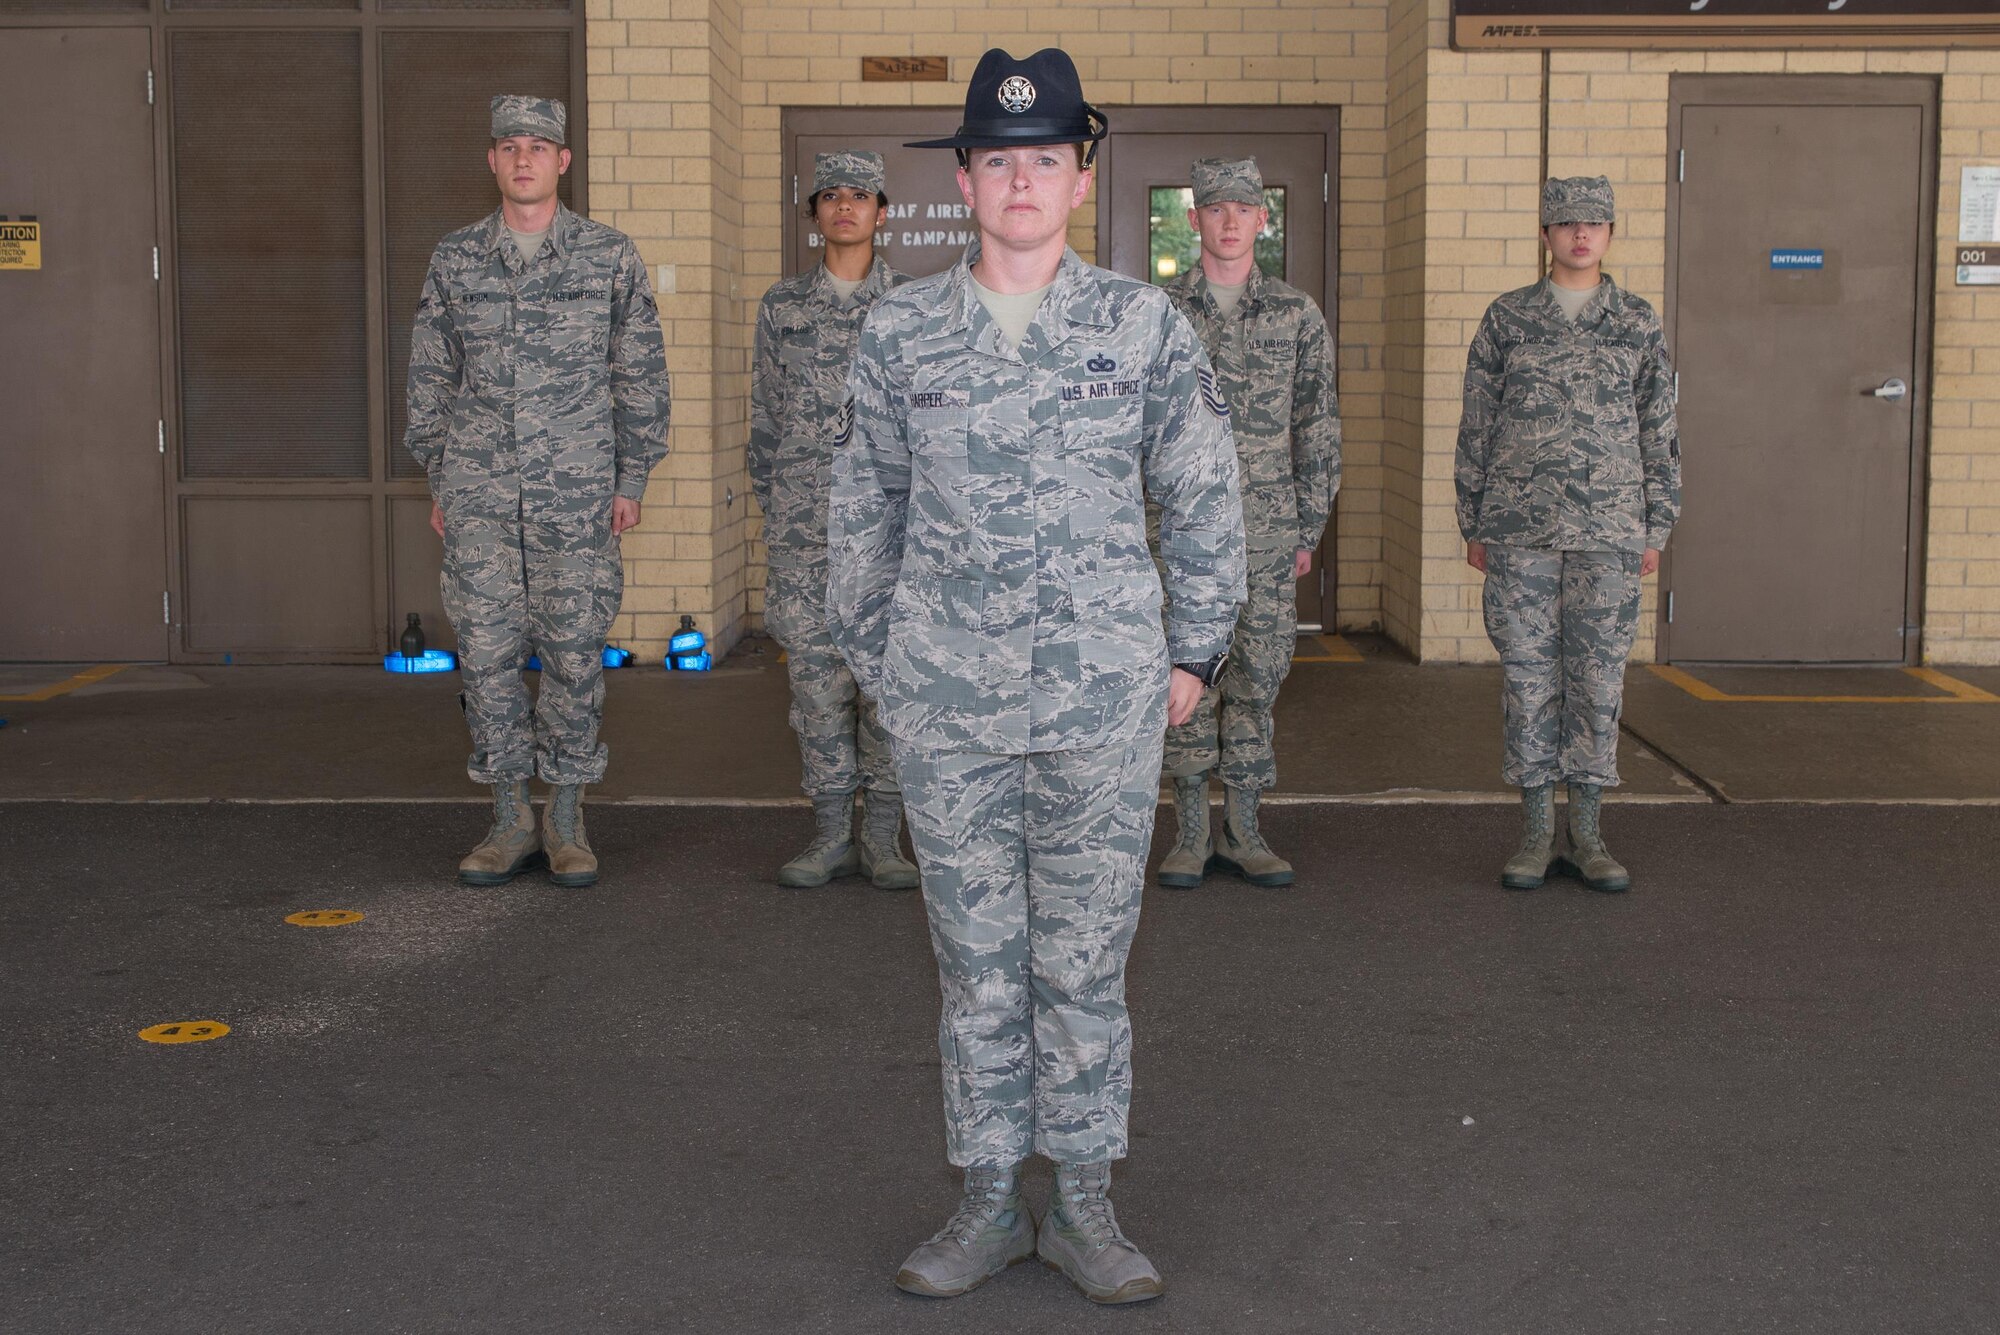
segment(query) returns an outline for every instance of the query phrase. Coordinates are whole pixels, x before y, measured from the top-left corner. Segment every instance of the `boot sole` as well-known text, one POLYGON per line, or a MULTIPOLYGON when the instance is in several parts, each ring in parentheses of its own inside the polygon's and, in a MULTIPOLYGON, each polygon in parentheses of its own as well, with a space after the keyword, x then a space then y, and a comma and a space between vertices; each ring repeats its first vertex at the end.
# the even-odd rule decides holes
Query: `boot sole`
POLYGON ((1531 890, 1540 888, 1545 882, 1550 871, 1558 869, 1562 866, 1561 859, 1552 859, 1541 875, 1528 875, 1502 872, 1499 883, 1505 888, 1511 890, 1531 890))
POLYGON ((855 875, 860 869, 860 860, 858 852, 851 850, 849 854, 833 867, 826 875, 815 878, 805 874, 788 872, 781 869, 776 878, 776 884, 786 888, 815 888, 826 885, 835 879, 855 875))
POLYGON ((1593 879, 1585 875, 1580 867, 1566 859, 1557 861, 1557 869, 1580 879, 1589 889, 1601 893, 1623 893, 1629 890, 1632 883, 1630 877, 1593 879))
POLYGON ((949 1299, 965 1295, 1006 1270, 1027 1261, 1034 1254, 1030 1253, 1009 1259, 999 1269, 980 1275, 961 1287, 954 1289, 943 1289, 932 1285, 920 1276, 909 1270, 900 1270, 895 1279, 895 1285, 901 1291, 919 1296, 940 1299, 949 1299))
POLYGON ((509 869, 499 872, 466 871, 462 869, 457 873, 459 882, 467 885, 481 887, 493 887, 507 884, 523 872, 546 864, 546 856, 540 849, 526 855, 509 869))
POLYGON ((579 888, 594 885, 598 879, 598 874, 595 870, 588 872, 551 873, 550 879, 555 886, 566 888, 579 888))
POLYGON ((1208 864, 1208 869, 1224 871, 1238 876, 1252 885, 1264 888, 1277 888, 1292 885, 1296 872, 1267 873, 1254 875, 1244 870, 1241 865, 1219 854, 1214 854, 1208 864))
POLYGON ((1164 1296, 1165 1290, 1163 1281, 1144 1278, 1130 1281, 1114 1290, 1094 1290, 1083 1282, 1058 1259, 1040 1255, 1044 1265, 1064 1276, 1092 1302, 1101 1305, 1119 1305, 1145 1301, 1164 1296))
POLYGON ((1159 872, 1155 874, 1157 883, 1164 887, 1180 889, 1190 889, 1199 888, 1204 878, 1201 873, 1159 872))

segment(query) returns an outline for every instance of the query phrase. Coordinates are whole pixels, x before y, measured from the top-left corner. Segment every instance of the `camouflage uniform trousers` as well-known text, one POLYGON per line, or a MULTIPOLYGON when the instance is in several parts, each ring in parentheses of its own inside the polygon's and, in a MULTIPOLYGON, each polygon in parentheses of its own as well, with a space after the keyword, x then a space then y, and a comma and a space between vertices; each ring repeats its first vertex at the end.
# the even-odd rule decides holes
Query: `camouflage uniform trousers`
POLYGON ((764 612, 766 629, 786 652, 791 695, 789 721, 797 737, 802 763, 802 791, 811 798, 849 794, 860 788, 889 794, 898 791, 887 734, 881 728, 874 703, 858 692, 853 675, 829 636, 825 606, 825 566, 794 568, 773 566, 768 569, 764 612))
POLYGON ((1287 552, 1282 567, 1253 568, 1248 579, 1248 597, 1238 617, 1229 656, 1215 688, 1205 692, 1189 721, 1167 731, 1164 770, 1171 777, 1191 776, 1219 769, 1223 783, 1231 789, 1264 792, 1276 785, 1273 708, 1281 686, 1289 672, 1296 651, 1297 594, 1291 554, 1287 552))
POLYGON ((617 539, 610 534, 608 504, 603 518, 547 523, 528 520, 448 516, 441 579, 443 601, 457 637, 463 703, 474 746, 467 769, 474 782, 495 783, 539 777, 552 784, 597 784, 604 775, 608 751, 598 740, 604 694, 602 651, 622 593, 623 574, 617 539), (541 668, 539 693, 532 706, 522 669, 529 654, 539 654, 541 668))
POLYGON ((1616 550, 1551 550, 1489 545, 1483 603, 1485 626, 1503 664, 1505 743, 1503 781, 1524 788, 1563 782, 1617 785, 1617 748, 1626 662, 1635 637, 1640 597, 1640 552, 1616 550))
POLYGON ((897 740, 893 745, 923 886, 943 998, 939 1035, 949 1162, 958 1166, 1009 1166, 1036 1152, 1057 1162, 1098 1163, 1123 1158, 1127 1152, 1132 1040, 1124 986, 1125 966, 1139 918, 1144 871, 1156 810, 1164 719, 1155 714, 1134 738, 1098 747, 1016 754, 957 752, 897 740))

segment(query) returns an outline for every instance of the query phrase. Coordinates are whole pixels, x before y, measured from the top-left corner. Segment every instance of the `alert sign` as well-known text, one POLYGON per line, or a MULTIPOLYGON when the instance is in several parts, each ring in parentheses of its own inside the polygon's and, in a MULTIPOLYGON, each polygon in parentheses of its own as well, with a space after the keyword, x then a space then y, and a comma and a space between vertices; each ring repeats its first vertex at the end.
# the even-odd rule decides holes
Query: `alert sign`
POLYGON ((42 266, 40 225, 39 221, 0 221, 0 269, 39 270, 42 266))

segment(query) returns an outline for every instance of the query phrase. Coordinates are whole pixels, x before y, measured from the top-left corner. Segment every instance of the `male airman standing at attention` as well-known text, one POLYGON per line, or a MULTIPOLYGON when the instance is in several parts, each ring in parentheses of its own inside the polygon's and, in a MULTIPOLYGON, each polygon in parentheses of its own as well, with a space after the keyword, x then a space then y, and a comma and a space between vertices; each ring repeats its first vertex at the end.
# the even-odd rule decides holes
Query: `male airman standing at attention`
POLYGON ((1177 842, 1157 870, 1162 886, 1197 887, 1210 867, 1235 873, 1256 886, 1290 885, 1294 868, 1270 848, 1258 825, 1259 798, 1276 783, 1273 709, 1296 650, 1297 581, 1309 571, 1339 488, 1341 439, 1332 342, 1325 317, 1307 294, 1261 271, 1254 247, 1270 218, 1256 161, 1211 158, 1193 163, 1190 223, 1200 238, 1200 264, 1166 285, 1166 291, 1200 336, 1231 413, 1244 507, 1249 593, 1236 625, 1230 655, 1214 691, 1205 693, 1191 720, 1168 731, 1164 771, 1173 781, 1179 826, 1177 842), (1210 836, 1209 773, 1219 769, 1225 792, 1225 814, 1219 834, 1210 836))
POLYGON ((1521 788, 1525 827, 1521 846, 1502 870, 1501 883, 1512 890, 1537 888, 1557 861, 1567 861, 1595 891, 1626 891, 1631 877, 1606 848, 1601 826, 1602 789, 1619 783, 1616 754, 1625 667, 1636 633, 1642 575, 1653 573, 1680 510, 1680 474, 1673 376, 1659 319, 1647 301, 1620 288, 1600 268, 1615 231, 1614 191, 1604 176, 1546 181, 1540 202, 1541 237, 1552 262, 1547 278, 1492 302, 1469 348, 1455 470, 1457 516, 1470 564, 1485 574, 1484 623, 1503 664, 1504 781, 1521 788), (1568 784, 1567 847, 1557 851, 1554 788, 1568 784))
POLYGON ((1124 969, 1137 925, 1167 722, 1183 722, 1222 661, 1244 592, 1242 510, 1227 411, 1193 331, 1157 289, 1086 264, 1064 244, 1068 221, 1089 192, 1091 155, 1108 126, 1084 100, 1074 62, 1053 48, 1021 60, 989 50, 974 70, 958 135, 913 146, 955 149, 978 238, 953 268, 885 295, 866 318, 852 372, 853 434, 836 458, 829 535, 832 632, 865 694, 878 701, 907 806, 944 999, 939 1029, 948 1161, 965 1170, 963 1197, 943 1228, 908 1256, 895 1280, 906 1291, 940 1298, 963 1294, 1009 1264, 1037 1253, 1097 1302, 1128 1303, 1163 1293, 1159 1272, 1120 1229, 1108 1197, 1111 1163, 1127 1154, 1132 1041, 1124 969), (1020 1168, 1036 1152, 1055 1162, 1054 1203, 1038 1230, 1020 1194, 1020 1168), (1147 548, 1145 500, 1160 504, 1165 587, 1147 548))
POLYGON ((872 151, 817 154, 808 215, 823 241, 824 262, 772 286, 761 302, 756 327, 747 464, 763 518, 767 566, 764 626, 785 651, 792 699, 790 718, 801 751, 804 790, 814 805, 817 831, 809 846, 777 871, 779 885, 810 888, 859 870, 881 889, 910 889, 918 884, 918 870, 901 852, 902 800, 873 702, 861 696, 826 627, 827 507, 834 442, 847 398, 847 377, 862 319, 879 296, 907 280, 876 253, 875 240, 888 215, 883 159, 872 151), (855 789, 862 792, 861 838, 853 836, 855 789))
POLYGON ((467 773, 494 791, 493 827, 459 866, 462 882, 498 886, 545 856, 557 885, 591 885, 599 870, 582 821, 582 788, 603 778, 608 752, 598 738, 603 699, 602 653, 623 590, 618 535, 638 523, 648 475, 667 452, 669 386, 660 325, 643 264, 629 237, 564 208, 556 190, 570 163, 563 103, 507 94, 492 99, 489 162, 501 195, 501 206, 484 220, 444 237, 433 254, 416 316, 409 362, 407 448, 426 468, 434 501, 432 524, 444 541, 441 593, 457 637, 464 712, 474 743, 467 773), (538 829, 527 786, 538 771, 551 791, 538 829), (540 655, 540 689, 532 704, 521 670, 530 654, 540 655))

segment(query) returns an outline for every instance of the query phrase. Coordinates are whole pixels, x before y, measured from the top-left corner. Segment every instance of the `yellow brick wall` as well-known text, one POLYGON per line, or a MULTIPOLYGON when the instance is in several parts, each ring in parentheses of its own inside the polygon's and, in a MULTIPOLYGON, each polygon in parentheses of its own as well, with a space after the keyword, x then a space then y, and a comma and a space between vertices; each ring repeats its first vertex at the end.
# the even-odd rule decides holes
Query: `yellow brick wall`
MULTIPOLYGON (((676 389, 673 452, 655 476, 641 529, 627 537, 628 591, 616 635, 642 649, 658 649, 678 613, 693 613, 725 649, 761 617, 762 557, 744 463, 750 333, 756 301, 781 272, 780 115, 784 106, 936 106, 949 124, 976 56, 996 43, 1020 54, 1053 43, 1073 53, 1091 98, 1104 105, 1327 104, 1341 107, 1340 379, 1347 444, 1338 554, 1343 626, 1380 626, 1425 660, 1490 660, 1478 613, 1478 576, 1464 565, 1452 511, 1451 469, 1465 347, 1487 301, 1541 272, 1534 217, 1546 138, 1549 171, 1611 175, 1620 189, 1621 225, 1608 267, 1624 285, 1660 305, 1664 280, 1667 79, 1674 73, 1923 71, 1942 78, 1939 253, 1954 243, 1959 165, 2000 159, 2000 53, 1551 53, 1466 53, 1447 49, 1447 0, 1323 0, 1322 4, 1092 0, 1046 8, 856 0, 588 0, 592 212, 633 235, 654 272, 671 265, 673 290, 660 295, 676 389), (948 84, 860 83, 861 55, 944 54, 953 62, 948 84)), ((2000 662, 2000 328, 2000 294, 1962 293, 1939 263, 1927 523, 1926 658, 1937 663, 2000 662)), ((1653 581, 1648 581, 1638 657, 1651 657, 1653 581)), ((1095 242, 1087 203, 1071 239, 1088 258, 1095 242)))
MULTIPOLYGON (((781 275, 780 112, 785 106, 937 106, 948 129, 974 62, 992 44, 1021 53, 1058 44, 1075 56, 1089 97, 1100 105, 1333 105, 1341 108, 1340 384, 1347 441, 1338 556, 1342 622, 1355 628, 1381 624, 1382 402, 1386 0, 1297 4, 1163 0, 1141 6, 1100 0, 1044 8, 870 0, 787 0, 783 4, 709 0, 588 0, 593 213, 633 235, 651 265, 675 265, 677 293, 662 296, 676 396, 673 454, 655 477, 642 528, 627 539, 628 587, 617 633, 650 649, 677 612, 693 612, 724 646, 759 622, 763 562, 743 458, 750 332, 757 299, 781 275), (953 62, 949 84, 861 83, 861 55, 944 54, 953 62)), ((1086 258, 1094 254, 1093 203, 1085 203, 1071 237, 1086 258)))

